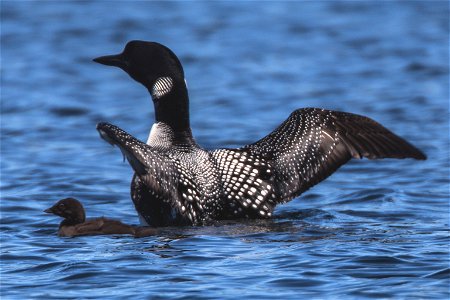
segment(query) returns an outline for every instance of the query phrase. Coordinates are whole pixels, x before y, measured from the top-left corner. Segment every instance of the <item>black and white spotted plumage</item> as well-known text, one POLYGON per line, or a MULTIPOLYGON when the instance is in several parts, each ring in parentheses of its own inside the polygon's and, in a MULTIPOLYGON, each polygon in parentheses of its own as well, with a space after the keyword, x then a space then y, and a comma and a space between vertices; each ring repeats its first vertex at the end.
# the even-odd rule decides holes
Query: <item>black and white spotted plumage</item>
POLYGON ((197 224, 208 224, 211 220, 245 218, 270 218, 277 204, 291 200, 327 177, 352 158, 405 158, 426 159, 425 154, 378 123, 366 117, 348 113, 312 108, 296 110, 274 131, 257 142, 238 149, 220 149, 209 151, 201 148, 192 137, 189 121, 188 96, 182 66, 174 54, 168 48, 156 43, 134 41, 129 43, 122 54, 102 57, 94 60, 101 63, 120 67, 150 90, 155 107, 155 121, 146 144, 117 127, 107 123, 98 123, 97 128, 103 138, 110 143, 118 146, 135 171, 131 187, 131 195, 137 211, 146 224, 154 226, 197 224))
MULTIPOLYGON (((203 150, 197 145, 179 147, 175 146, 162 150, 139 141, 115 126, 104 123, 98 124, 98 129, 103 137, 113 144, 118 145, 136 172, 137 176, 151 192, 151 196, 162 203, 170 203, 165 213, 173 217, 162 224, 204 224, 217 219, 250 218, 265 218, 271 216, 276 205, 290 200, 324 179, 351 158, 401 158, 412 157, 418 159, 425 159, 421 152, 371 119, 353 114, 310 108, 295 111, 282 125, 266 137, 255 143, 239 149, 220 149, 212 151, 203 150), (169 208, 176 210, 169 212, 169 208)), ((153 224, 155 218, 143 215, 148 224, 153 224)))
POLYGON ((224 200, 228 204, 230 217, 271 217, 275 204, 275 195, 273 187, 274 180, 272 167, 270 163, 260 156, 254 154, 250 151, 243 149, 220 149, 211 152, 211 154, 220 175, 220 185, 224 200))
POLYGON ((277 203, 289 201, 323 180, 352 158, 361 158, 365 157, 370 159, 383 158, 406 158, 425 159, 424 154, 419 150, 378 123, 366 117, 349 113, 313 108, 295 110, 284 123, 270 134, 256 143, 243 147, 253 153, 263 156, 273 164, 275 175, 275 187, 277 191, 277 203))

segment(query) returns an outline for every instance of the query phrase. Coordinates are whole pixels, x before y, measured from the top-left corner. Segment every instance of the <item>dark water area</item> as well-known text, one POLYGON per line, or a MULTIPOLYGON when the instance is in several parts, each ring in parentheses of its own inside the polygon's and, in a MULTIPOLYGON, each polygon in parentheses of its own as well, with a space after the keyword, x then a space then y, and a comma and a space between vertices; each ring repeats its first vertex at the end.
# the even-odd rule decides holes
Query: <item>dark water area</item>
POLYGON ((450 282, 449 244, 449 7, 446 1, 333 2, 260 2, 1 1, 1 299, 128 298, 236 298, 259 299, 345 298, 448 299, 450 282), (316 107, 353 112, 371 117, 423 150, 429 156, 427 161, 403 160, 351 161, 326 180, 296 199, 277 208, 273 220, 221 222, 213 226, 165 228, 156 236, 137 239, 125 236, 56 237, 59 220, 42 212, 62 197, 76 197, 84 203, 89 218, 104 215, 131 224, 139 222, 128 193, 132 171, 119 152, 100 139, 94 127, 98 121, 114 123, 144 141, 153 122, 153 106, 146 90, 120 71, 93 63, 92 58, 121 51, 126 42, 133 39, 158 41, 170 47, 183 62, 190 95, 192 128, 198 143, 207 148, 236 147, 253 142, 269 133, 296 108, 316 107))

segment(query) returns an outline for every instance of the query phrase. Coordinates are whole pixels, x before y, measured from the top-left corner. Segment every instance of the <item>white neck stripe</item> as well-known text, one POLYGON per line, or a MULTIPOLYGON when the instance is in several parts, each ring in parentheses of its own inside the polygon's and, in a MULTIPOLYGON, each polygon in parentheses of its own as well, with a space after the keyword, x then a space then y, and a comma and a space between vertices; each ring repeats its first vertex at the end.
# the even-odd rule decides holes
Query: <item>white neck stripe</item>
POLYGON ((162 77, 158 78, 153 86, 152 91, 151 93, 153 97, 157 99, 167 94, 172 90, 173 86, 173 79, 170 77, 162 77))

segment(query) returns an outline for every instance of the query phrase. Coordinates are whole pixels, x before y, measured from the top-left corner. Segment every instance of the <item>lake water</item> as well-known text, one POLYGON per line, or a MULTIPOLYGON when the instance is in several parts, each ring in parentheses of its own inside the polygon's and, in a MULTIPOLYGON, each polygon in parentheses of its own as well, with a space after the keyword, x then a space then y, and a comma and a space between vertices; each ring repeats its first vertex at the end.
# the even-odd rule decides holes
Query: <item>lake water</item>
POLYGON ((1 1, 1 299, 124 298, 266 299, 343 298, 448 299, 450 282, 449 253, 449 11, 448 1, 345 2, 259 2, 1 1), (95 123, 108 120, 145 141, 153 119, 153 107, 145 89, 132 80, 122 71, 92 63, 91 58, 121 51, 126 42, 133 39, 158 41, 172 48, 183 63, 190 91, 192 128, 197 141, 206 148, 234 147, 253 142, 270 132, 298 107, 319 107, 367 115, 383 124, 421 149, 429 156, 427 161, 404 160, 352 161, 326 180, 297 199, 278 207, 271 221, 225 222, 205 227, 165 228, 156 236, 137 239, 125 236, 57 237, 58 218, 44 214, 43 210, 61 198, 71 196, 80 199, 91 217, 104 215, 131 224, 139 224, 128 193, 132 169, 123 161, 120 152, 99 139, 95 123))

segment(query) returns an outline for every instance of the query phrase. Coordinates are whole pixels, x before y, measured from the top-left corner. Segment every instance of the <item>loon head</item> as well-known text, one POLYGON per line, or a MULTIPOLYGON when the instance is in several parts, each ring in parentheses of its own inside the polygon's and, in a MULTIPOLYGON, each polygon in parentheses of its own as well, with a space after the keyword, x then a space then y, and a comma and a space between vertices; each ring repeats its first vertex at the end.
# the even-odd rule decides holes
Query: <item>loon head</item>
POLYGON ((115 66, 120 68, 130 75, 133 79, 144 85, 150 93, 155 106, 155 118, 157 122, 162 122, 170 126, 174 131, 189 135, 190 128, 189 121, 189 104, 187 88, 184 76, 183 68, 178 58, 170 49, 165 46, 155 42, 151 42, 134 40, 127 43, 122 53, 113 55, 102 56, 94 59, 94 61, 105 65, 115 66))
POLYGON ((73 198, 67 198, 59 200, 55 205, 43 211, 45 212, 54 214, 64 218, 68 222, 66 223, 76 224, 85 222, 85 211, 81 203, 77 200, 73 198))
POLYGON ((127 43, 122 53, 114 55, 103 56, 93 59, 95 62, 106 65, 119 67, 131 76, 133 79, 142 84, 151 92, 154 100, 159 98, 170 92, 175 82, 184 84, 184 73, 183 68, 178 58, 170 49, 165 46, 155 42, 151 42, 135 40, 127 43))

